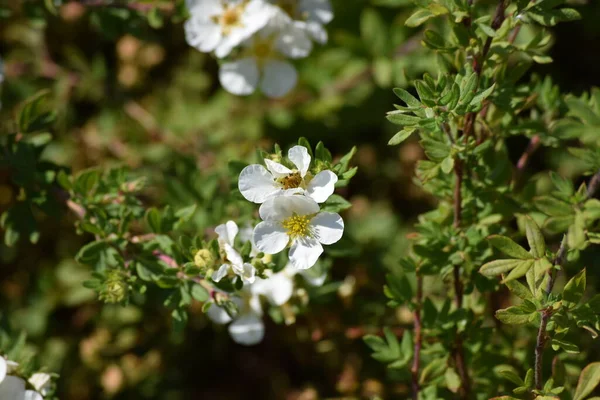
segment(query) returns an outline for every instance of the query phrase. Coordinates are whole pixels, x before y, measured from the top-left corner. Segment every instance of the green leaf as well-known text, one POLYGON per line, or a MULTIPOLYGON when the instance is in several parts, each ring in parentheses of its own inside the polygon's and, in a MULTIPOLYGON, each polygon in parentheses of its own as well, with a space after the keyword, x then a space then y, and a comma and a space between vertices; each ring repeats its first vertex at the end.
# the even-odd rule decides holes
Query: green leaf
POLYGON ((600 362, 595 362, 586 366, 581 373, 578 382, 573 399, 574 400, 583 400, 587 396, 592 393, 595 388, 600 384, 600 362))
POLYGON ((506 283, 512 280, 520 278, 521 278, 523 275, 524 277, 534 264, 535 260, 524 260, 516 267, 503 279, 502 283, 506 283))
POLYGON ((395 95, 405 102, 408 107, 418 109, 422 107, 422 105, 420 101, 407 91, 401 88, 394 88, 393 91, 395 95))
POLYGON ((420 120, 420 118, 416 116, 406 114, 405 111, 399 110, 395 110, 397 111, 392 111, 388 112, 386 118, 391 122, 398 125, 405 125, 412 126, 417 125, 420 120))
POLYGON ((534 205, 541 211, 546 214, 550 216, 568 216, 574 214, 573 207, 569 203, 562 201, 550 196, 544 196, 540 197, 534 198, 534 205))
POLYGON ((431 18, 436 16, 434 13, 427 9, 419 9, 414 13, 405 21, 405 25, 409 27, 417 27, 419 26, 431 18))
POLYGON ((191 288, 191 295, 194 299, 198 301, 203 302, 207 301, 210 297, 208 291, 202 286, 200 284, 194 283, 191 288))
POLYGON ((533 259, 534 257, 522 247, 509 238, 504 236, 496 235, 492 235, 487 238, 491 245, 501 251, 505 254, 512 257, 523 260, 528 259, 533 259))
POLYGON ((452 172, 454 167, 454 158, 450 155, 443 160, 441 164, 441 168, 444 173, 448 174, 452 172))
POLYGON ((407 127, 402 130, 398 132, 389 140, 388 145, 397 145, 401 143, 407 139, 416 129, 416 128, 407 127))
POLYGON ((361 37, 367 48, 373 55, 383 55, 386 50, 389 36, 386 28, 387 26, 377 11, 371 8, 367 8, 361 13, 360 24, 361 37))
POLYGON ((531 217, 527 216, 525 219, 525 223, 526 235, 533 257, 538 258, 544 257, 546 248, 545 240, 538 226, 535 222, 531 217))
POLYGON ((351 207, 351 203, 349 202, 341 196, 333 194, 325 202, 322 207, 322 211, 333 212, 338 213, 351 207))
POLYGON ((428 158, 433 161, 440 162, 450 155, 451 147, 447 144, 443 142, 435 140, 429 139, 422 139, 420 143, 422 144, 424 151, 428 158))
POLYGON ((568 281, 563 290, 563 300, 573 303, 577 304, 582 298, 586 288, 586 270, 585 268, 577 274, 568 281))
POLYGON ((149 208, 146 212, 145 218, 148 225, 154 234, 155 233, 161 233, 161 217, 160 212, 157 208, 153 207, 149 208))
POLYGON ((580 352, 578 346, 573 343, 553 338, 551 342, 551 344, 552 348, 556 351, 560 348, 561 348, 568 353, 572 354, 576 354, 580 352))
POLYGON ((486 276, 496 276, 507 272, 515 268, 522 263, 522 260, 508 259, 501 259, 499 260, 495 260, 487 263, 482 266, 479 271, 482 274, 486 276))
POLYGON ((505 283, 509 290, 518 297, 524 300, 528 300, 533 301, 533 295, 527 287, 516 280, 512 280, 505 283))
POLYGON ((532 316, 535 317, 535 313, 527 312, 521 308, 517 306, 513 306, 508 308, 504 309, 497 310, 495 314, 497 319, 506 324, 515 325, 526 324, 532 320, 532 316))

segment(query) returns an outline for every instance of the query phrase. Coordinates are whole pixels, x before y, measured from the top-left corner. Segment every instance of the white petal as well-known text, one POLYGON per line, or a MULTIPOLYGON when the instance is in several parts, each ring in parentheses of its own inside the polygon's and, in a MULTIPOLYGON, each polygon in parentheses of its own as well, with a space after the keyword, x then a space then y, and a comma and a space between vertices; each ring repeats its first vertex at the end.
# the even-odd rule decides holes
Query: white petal
POLYGON ((209 20, 205 21, 192 16, 192 18, 188 19, 184 24, 186 40, 188 44, 202 52, 210 52, 216 49, 222 38, 221 30, 220 26, 209 20))
POLYGON ((268 290, 265 294, 272 304, 276 305, 282 305, 288 301, 291 297, 293 293, 293 279, 282 272, 276 274, 272 277, 267 280, 271 282, 268 287, 268 290))
POLYGON ((241 256, 231 245, 227 244, 223 244, 222 248, 225 252, 227 260, 234 266, 241 268, 242 264, 243 264, 243 260, 241 256))
POLYGON ((219 79, 222 86, 229 92, 236 95, 248 95, 254 92, 258 85, 259 77, 259 72, 258 67, 254 58, 245 58, 236 61, 222 64, 219 70, 219 79))
POLYGON ((44 396, 48 393, 51 385, 51 376, 46 373, 37 373, 33 374, 27 381, 35 388, 35 390, 39 392, 44 396))
POLYGON ((255 279, 256 270, 252 264, 248 263, 244 263, 243 266, 242 274, 241 275, 245 283, 250 283, 250 284, 254 283, 255 279))
POLYGON ((313 266, 323 252, 323 248, 317 240, 313 238, 299 238, 293 241, 289 254, 290 263, 297 269, 307 269, 313 266))
POLYGON ((250 33, 250 35, 266 26, 278 8, 262 0, 252 0, 246 5, 245 12, 242 16, 242 23, 249 28, 247 28, 250 33))
POLYGON ((229 325, 229 332, 232 338, 236 343, 244 345, 254 345, 260 343, 264 336, 264 331, 265 331, 263 322, 261 318, 253 313, 248 313, 236 319, 233 323, 229 325))
POLYGON ((275 178, 279 178, 287 176, 293 172, 288 168, 281 164, 276 162, 269 159, 264 159, 265 165, 266 163, 267 168, 272 174, 275 178))
POLYGON ((322 273, 318 275, 313 274, 314 268, 313 268, 305 270, 301 270, 300 273, 305 280, 306 280, 308 284, 315 287, 319 287, 322 286, 325 281, 327 277, 327 273, 325 272, 322 273))
POLYGON ((314 217, 310 222, 310 224, 313 228, 315 232, 315 236, 318 241, 323 244, 328 245, 332 244, 340 240, 343 234, 344 228, 344 222, 340 215, 336 213, 325 212, 321 212, 314 217))
POLYGON ((296 166, 300 172, 302 177, 306 176, 311 160, 311 156, 310 156, 306 147, 297 145, 289 149, 288 153, 288 157, 296 166))
POLYGON ((288 93, 297 84, 297 72, 293 65, 286 61, 274 60, 268 60, 263 67, 263 74, 260 85, 261 89, 265 95, 271 98, 277 98, 282 97, 288 93))
POLYGON ((266 168, 258 164, 252 164, 243 169, 240 174, 238 183, 238 187, 242 195, 248 200, 255 203, 263 203, 268 198, 276 194, 280 189, 276 184, 273 177, 266 168))
POLYGON ((6 361, 3 357, 0 356, 0 381, 1 383, 4 379, 7 373, 7 369, 8 369, 6 361))
POLYGON ((218 236, 219 242, 226 243, 230 245, 233 245, 236 236, 239 230, 237 224, 233 221, 229 220, 224 224, 219 225, 214 229, 218 236))
POLYGON ((317 213, 320 209, 318 204, 310 198, 303 196, 294 195, 292 196, 281 196, 270 198, 261 205, 259 209, 259 215, 263 220, 278 221, 282 221, 294 215, 308 215, 317 213))
POLYGON ((280 252, 287 246, 289 239, 285 229, 281 225, 280 223, 273 221, 263 221, 256 226, 254 230, 254 241, 258 250, 267 254, 275 254, 280 252))
POLYGON ((191 15, 208 20, 213 16, 221 14, 223 12, 223 8, 220 0, 186 0, 186 5, 191 15))
POLYGON ((322 203, 326 201, 333 193, 335 189, 335 184, 338 180, 337 175, 331 171, 327 170, 318 173, 309 183, 306 190, 309 197, 310 197, 318 203, 322 203))
POLYGON ((306 13, 308 16, 308 21, 312 20, 326 24, 330 22, 333 18, 333 14, 330 2, 329 0, 301 0, 299 6, 301 13, 306 13))
POLYGON ((6 372, 7 374, 11 374, 15 372, 19 365, 20 364, 16 362, 11 360, 6 360, 7 369, 6 372))
POLYGON ((213 303, 209 308, 206 314, 214 323, 219 324, 227 324, 232 320, 228 313, 225 310, 225 309, 213 303))
POLYGON ((43 400, 43 398, 41 394, 35 391, 31 390, 27 390, 24 394, 24 400, 43 400))
POLYGON ((320 22, 308 21, 305 24, 305 28, 309 35, 317 42, 321 44, 325 44, 328 40, 328 34, 326 30, 320 22))
POLYGON ((25 382, 23 379, 13 376, 6 376, 4 380, 0 384, 0 399, 15 400, 24 398, 25 386, 25 382))
POLYGON ((281 31, 276 40, 276 47, 279 52, 290 58, 296 59, 297 58, 302 58, 308 56, 312 49, 312 43, 309 37, 307 27, 305 23, 301 21, 294 21, 294 23, 287 25, 287 27, 281 31))
POLYGON ((230 267, 229 264, 222 264, 219 269, 213 273, 211 277, 213 281, 218 282, 224 278, 228 273, 230 267))

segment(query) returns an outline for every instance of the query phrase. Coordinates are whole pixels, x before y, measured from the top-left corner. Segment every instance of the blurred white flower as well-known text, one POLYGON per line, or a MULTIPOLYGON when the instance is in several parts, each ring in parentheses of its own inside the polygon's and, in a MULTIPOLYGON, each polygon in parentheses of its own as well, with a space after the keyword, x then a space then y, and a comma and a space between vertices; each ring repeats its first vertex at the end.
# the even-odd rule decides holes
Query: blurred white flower
POLYGON ((239 312, 235 319, 232 319, 223 307, 213 304, 207 312, 208 317, 215 323, 220 324, 230 324, 228 328, 231 337, 236 343, 249 346, 257 344, 261 342, 264 336, 264 324, 262 320, 263 311, 257 294, 253 293, 251 289, 252 285, 246 285, 240 292, 240 297, 233 297, 231 300, 237 305, 239 312))
POLYGON ((232 49, 266 25, 273 15, 273 6, 261 0, 186 0, 191 16, 185 23, 185 31, 187 43, 202 52, 214 52, 217 57, 222 58, 228 55, 232 49))
POLYGON ((42 396, 46 396, 50 389, 52 384, 50 375, 46 373, 38 373, 40 372, 34 374, 30 377, 28 381, 36 390, 36 391, 40 392, 42 396))
POLYGON ((319 43, 323 44, 327 42, 328 38, 327 32, 323 26, 329 23, 333 18, 333 11, 329 0, 272 0, 273 3, 278 6, 281 16, 287 23, 292 24, 303 31, 313 40, 319 43))
POLYGON ((19 377, 7 375, 13 373, 18 366, 18 363, 4 358, 0 356, 0 399, 13 400, 43 400, 43 398, 38 392, 31 390, 25 390, 25 381, 19 377))
POLYGON ((337 213, 321 212, 318 204, 313 200, 304 196, 277 196, 269 199, 262 204, 259 210, 259 214, 263 221, 254 228, 254 240, 258 249, 267 254, 275 254, 285 249, 291 243, 289 258, 292 265, 298 269, 307 269, 314 265, 323 251, 322 244, 329 245, 338 241, 343 236, 344 224, 342 219, 337 213))
POLYGON ((43 400, 43 396, 39 393, 36 391, 30 390, 26 390, 24 393, 24 400, 43 400))
POLYGON ((312 49, 312 44, 301 29, 294 25, 282 23, 281 18, 275 17, 267 25, 242 44, 243 48, 236 60, 222 64, 219 71, 219 79, 223 87, 232 94, 241 95, 248 95, 252 93, 259 87, 266 96, 276 98, 284 96, 297 84, 297 72, 294 66, 284 58, 299 58, 306 57, 312 49))
POLYGON ((218 282, 229 273, 230 269, 235 274, 241 277, 245 283, 252 283, 255 279, 255 268, 249 263, 244 263, 242 256, 233 248, 235 238, 239 230, 237 224, 233 221, 229 221, 225 224, 221 224, 215 228, 215 232, 217 233, 219 246, 227 262, 221 265, 219 269, 213 273, 212 277, 213 281, 218 282))
POLYGON ((302 146, 294 146, 288 152, 288 157, 297 169, 291 170, 281 164, 268 159, 264 160, 267 168, 257 164, 249 165, 242 170, 239 178, 238 187, 241 193, 247 200, 257 203, 262 203, 270 198, 281 195, 304 194, 318 203, 325 202, 334 191, 336 183, 338 179, 336 174, 328 170, 322 171, 313 177, 308 173, 311 158, 306 148, 302 146))

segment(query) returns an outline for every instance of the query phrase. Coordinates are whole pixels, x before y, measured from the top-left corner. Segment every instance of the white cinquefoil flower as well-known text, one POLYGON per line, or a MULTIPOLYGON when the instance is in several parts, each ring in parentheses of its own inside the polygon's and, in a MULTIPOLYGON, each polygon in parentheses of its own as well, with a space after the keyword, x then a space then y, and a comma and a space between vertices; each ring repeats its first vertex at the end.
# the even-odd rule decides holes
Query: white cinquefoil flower
POLYGON ((318 203, 325 202, 334 191, 338 178, 336 174, 328 170, 321 171, 313 177, 308 171, 311 159, 307 149, 302 146, 293 146, 288 153, 288 157, 297 169, 291 170, 281 164, 268 159, 264 160, 267 167, 257 164, 249 165, 242 170, 239 177, 238 187, 242 195, 248 200, 255 203, 262 203, 270 198, 282 195, 304 194, 318 203))
POLYGON ((322 44, 326 43, 328 38, 327 32, 323 26, 329 23, 333 18, 332 8, 329 0, 272 0, 273 4, 277 5, 284 20, 288 23, 294 25, 303 31, 315 41, 322 44))
POLYGON ((213 273, 212 277, 213 281, 218 282, 229 273, 230 269, 235 274, 241 277, 244 282, 249 283, 254 282, 256 269, 249 263, 245 263, 239 252, 236 251, 234 247, 234 241, 239 230, 237 224, 233 221, 229 221, 225 224, 221 224, 215 228, 215 232, 217 233, 219 246, 225 258, 226 262, 222 264, 218 270, 213 273))
POLYGON ((259 213, 263 221, 254 228, 254 241, 258 249, 267 254, 276 254, 283 250, 290 244, 289 260, 296 269, 307 269, 314 265, 323 251, 322 244, 329 245, 338 241, 342 236, 344 228, 343 220, 338 213, 320 212, 319 204, 306 196, 281 196, 270 198, 261 205, 259 213))
POLYGON ((266 96, 276 98, 284 96, 297 84, 297 72, 294 66, 284 58, 299 58, 306 57, 312 49, 312 43, 300 28, 292 24, 283 24, 280 17, 274 16, 267 25, 242 44, 243 48, 236 60, 222 64, 219 71, 219 79, 223 87, 232 94, 241 95, 248 95, 252 93, 259 87, 266 96))
POLYGON ((262 0, 186 0, 191 16, 185 23, 185 31, 187 43, 202 52, 214 52, 217 57, 222 58, 228 55, 232 49, 251 36, 266 25, 273 15, 273 6, 262 0))

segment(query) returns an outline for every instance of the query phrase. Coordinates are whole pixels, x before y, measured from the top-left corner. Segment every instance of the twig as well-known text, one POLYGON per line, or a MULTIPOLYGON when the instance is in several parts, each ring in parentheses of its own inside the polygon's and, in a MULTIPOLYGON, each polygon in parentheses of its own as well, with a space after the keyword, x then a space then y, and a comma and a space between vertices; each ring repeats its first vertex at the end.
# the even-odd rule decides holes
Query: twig
POLYGON ((89 7, 102 7, 123 8, 141 12, 148 12, 153 9, 157 8, 163 11, 170 12, 174 11, 174 3, 170 2, 143 2, 127 1, 123 2, 108 0, 81 0, 80 3, 81 5, 89 7))
POLYGON ((421 310, 422 305, 423 279, 417 270, 417 284, 416 303, 414 313, 414 325, 415 337, 414 348, 413 363, 411 368, 412 384, 412 390, 413 400, 418 400, 420 388, 419 381, 420 355, 422 344, 421 310))
POLYGON ((535 134, 530 140, 528 145, 516 164, 516 168, 513 174, 513 181, 515 185, 517 185, 525 169, 526 168, 533 153, 540 147, 541 141, 539 134, 535 134))
MULTIPOLYGON (((535 353, 534 380, 536 389, 542 389, 543 374, 542 376, 543 353, 547 338, 546 333, 547 324, 552 314, 552 308, 547 308, 541 311, 541 320, 536 342, 535 353)), ((568 248, 567 245, 567 235, 565 235, 562 240, 559 248, 553 261, 553 266, 560 266, 564 263, 568 248)), ((590 180, 586 194, 586 199, 592 198, 600 187, 600 169, 590 180)), ((549 273, 549 278, 545 290, 546 298, 552 291, 555 280, 554 273, 554 268, 549 273)))

